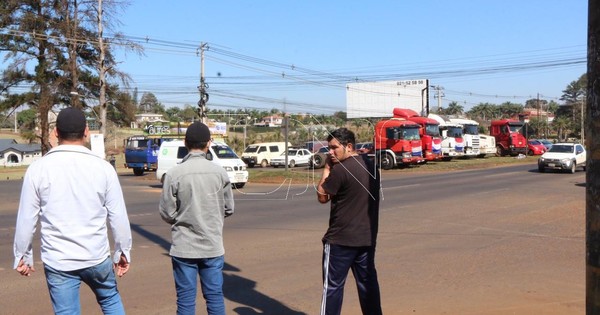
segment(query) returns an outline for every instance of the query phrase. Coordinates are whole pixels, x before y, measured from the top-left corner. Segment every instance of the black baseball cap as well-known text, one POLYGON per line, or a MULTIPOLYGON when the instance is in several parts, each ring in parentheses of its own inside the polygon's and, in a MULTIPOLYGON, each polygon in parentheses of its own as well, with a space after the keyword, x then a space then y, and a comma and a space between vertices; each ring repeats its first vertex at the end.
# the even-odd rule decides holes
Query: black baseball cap
POLYGON ((211 134, 209 129, 206 125, 199 121, 196 121, 189 126, 186 131, 185 137, 185 141, 191 143, 202 143, 207 142, 211 140, 211 134))
POLYGON ((84 133, 86 126, 86 119, 84 113, 79 109, 73 107, 69 107, 60 111, 57 117, 56 123, 56 127, 61 134, 74 133, 84 133))

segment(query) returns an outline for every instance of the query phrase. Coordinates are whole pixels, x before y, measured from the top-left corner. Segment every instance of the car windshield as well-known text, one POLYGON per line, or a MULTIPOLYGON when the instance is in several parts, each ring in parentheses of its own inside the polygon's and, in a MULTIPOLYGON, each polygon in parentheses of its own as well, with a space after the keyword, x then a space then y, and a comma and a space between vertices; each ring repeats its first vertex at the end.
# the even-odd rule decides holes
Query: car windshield
POLYGON ((529 140, 529 144, 534 145, 539 145, 543 144, 539 141, 535 140, 531 140, 530 142, 529 140))
POLYGON ((214 151, 218 158, 223 159, 237 159, 238 157, 235 152, 233 152, 231 148, 227 146, 219 145, 214 145, 210 148, 214 151))
POLYGON ((258 146, 249 146, 245 149, 244 153, 253 153, 257 152, 258 148, 258 146))
POLYGON ((563 153, 572 153, 573 151, 573 145, 553 145, 549 150, 548 152, 563 153))
MULTIPOLYGON (((297 152, 299 151, 295 150, 288 150, 287 154, 289 155, 287 156, 293 156, 297 155, 297 152)), ((281 156, 285 156, 285 152, 281 154, 281 156)))

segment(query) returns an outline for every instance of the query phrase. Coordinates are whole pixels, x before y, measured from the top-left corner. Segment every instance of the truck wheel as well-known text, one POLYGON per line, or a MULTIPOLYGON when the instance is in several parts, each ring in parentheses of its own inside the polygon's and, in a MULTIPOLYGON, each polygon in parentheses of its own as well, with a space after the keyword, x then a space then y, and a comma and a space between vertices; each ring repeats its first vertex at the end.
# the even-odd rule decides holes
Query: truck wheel
POLYGON ((320 155, 316 155, 313 157, 313 161, 312 163, 314 168, 320 168, 324 166, 324 158, 320 155))
POLYGON ((262 160, 260 164, 262 168, 264 168, 268 166, 268 164, 267 160, 262 160))
POLYGON ((133 171, 135 176, 140 176, 144 174, 144 169, 142 168, 134 168, 133 171))
POLYGON ((235 188, 239 189, 244 187, 245 185, 245 183, 237 183, 233 185, 235 186, 235 188))
POLYGON ((501 146, 497 146, 496 155, 497 156, 501 156, 501 157, 505 156, 505 153, 502 147, 501 146))
POLYGON ((388 170, 394 167, 394 162, 393 158, 390 154, 386 153, 381 156, 380 157, 380 165, 382 169, 387 170, 388 170))
POLYGON ((528 150, 527 155, 533 156, 534 154, 535 153, 531 150, 528 150))
POLYGON ((292 168, 296 167, 295 166, 295 161, 293 160, 292 159, 289 163, 289 167, 292 168))
POLYGON ((570 170, 569 170, 571 174, 574 174, 576 171, 576 161, 572 161, 570 170))

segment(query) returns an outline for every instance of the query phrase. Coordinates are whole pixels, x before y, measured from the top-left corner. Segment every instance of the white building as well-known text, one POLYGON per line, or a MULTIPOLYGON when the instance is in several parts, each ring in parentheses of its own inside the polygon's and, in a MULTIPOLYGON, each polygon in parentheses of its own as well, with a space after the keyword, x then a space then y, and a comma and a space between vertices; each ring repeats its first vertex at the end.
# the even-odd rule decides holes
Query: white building
POLYGON ((0 139, 0 164, 6 167, 17 166, 30 165, 34 161, 42 157, 41 148, 41 144, 19 144, 13 139, 0 139))
POLYGON ((166 122, 162 114, 150 113, 143 113, 135 115, 135 122, 131 122, 131 128, 134 129, 138 129, 149 124, 155 123, 158 122, 166 122))
POLYGON ((281 127, 281 126, 283 122, 283 118, 276 115, 271 116, 264 117, 259 121, 255 123, 254 122, 254 126, 261 127, 281 127))

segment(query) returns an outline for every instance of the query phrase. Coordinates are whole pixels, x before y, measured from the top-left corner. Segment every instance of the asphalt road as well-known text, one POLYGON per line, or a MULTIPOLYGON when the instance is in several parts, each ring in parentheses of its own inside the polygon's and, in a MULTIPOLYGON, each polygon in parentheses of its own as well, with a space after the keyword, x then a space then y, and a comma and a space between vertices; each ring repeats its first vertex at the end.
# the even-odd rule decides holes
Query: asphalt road
MULTIPOLYGON (((376 263, 380 279, 383 309, 386 314, 456 314, 463 315, 538 314, 585 314, 585 171, 572 174, 550 172, 538 174, 535 163, 515 166, 439 174, 404 173, 400 170, 384 171, 380 229, 376 263)), ((250 184, 236 194, 236 213, 226 220, 225 237, 226 254, 225 289, 227 314, 318 314, 321 289, 321 238, 327 226, 329 205, 317 204, 313 184, 320 175, 319 170, 314 181, 308 172, 306 181, 285 182, 280 185, 250 184)), ((173 314, 175 310, 175 294, 168 251, 170 238, 169 227, 158 217, 157 204, 161 189, 152 173, 142 177, 121 175, 134 236, 132 270, 118 283, 128 314, 173 314)), ((50 314, 51 308, 39 255, 39 239, 34 245, 37 272, 32 277, 22 277, 12 270, 12 242, 21 181, 2 181, 0 185, 0 274, 0 314, 50 314)), ((343 314, 360 314, 353 278, 348 276, 343 314)), ((101 314, 89 290, 84 285, 82 291, 82 314, 101 314)), ((198 314, 205 314, 202 297, 199 293, 198 314)))

